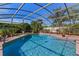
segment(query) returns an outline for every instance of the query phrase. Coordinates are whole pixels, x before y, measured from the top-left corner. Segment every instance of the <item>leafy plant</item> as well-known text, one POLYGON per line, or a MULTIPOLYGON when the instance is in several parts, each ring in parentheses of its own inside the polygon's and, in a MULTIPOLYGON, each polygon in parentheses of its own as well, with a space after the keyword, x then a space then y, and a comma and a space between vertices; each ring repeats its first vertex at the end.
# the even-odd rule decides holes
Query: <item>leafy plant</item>
POLYGON ((32 31, 33 33, 37 33, 38 32, 43 28, 42 23, 42 21, 37 20, 39 21, 34 21, 31 23, 32 31))

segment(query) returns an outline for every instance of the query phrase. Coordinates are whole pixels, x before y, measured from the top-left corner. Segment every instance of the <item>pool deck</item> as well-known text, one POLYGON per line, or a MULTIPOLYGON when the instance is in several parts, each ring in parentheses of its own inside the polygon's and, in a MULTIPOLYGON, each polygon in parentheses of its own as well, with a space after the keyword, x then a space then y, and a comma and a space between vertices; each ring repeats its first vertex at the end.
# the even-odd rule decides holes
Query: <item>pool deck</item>
MULTIPOLYGON (((62 37, 62 35, 58 34, 54 34, 42 33, 38 33, 40 34, 44 34, 47 35, 45 34, 57 37, 64 40, 66 39, 71 40, 76 40, 76 54, 79 55, 79 36, 70 35, 66 35, 66 37, 62 37)), ((23 34, 18 36, 10 37, 6 39, 6 42, 9 42, 16 39, 29 34, 33 34, 31 33, 25 33, 27 34, 23 34)), ((0 56, 2 56, 2 46, 3 42, 0 42, 0 56)))
POLYGON ((26 35, 30 34, 32 33, 25 33, 27 34, 22 34, 18 36, 11 37, 7 38, 5 42, 7 43, 8 42, 16 39, 22 37, 26 35))
POLYGON ((2 46, 3 42, 0 42, 0 56, 4 55, 2 53, 2 46))

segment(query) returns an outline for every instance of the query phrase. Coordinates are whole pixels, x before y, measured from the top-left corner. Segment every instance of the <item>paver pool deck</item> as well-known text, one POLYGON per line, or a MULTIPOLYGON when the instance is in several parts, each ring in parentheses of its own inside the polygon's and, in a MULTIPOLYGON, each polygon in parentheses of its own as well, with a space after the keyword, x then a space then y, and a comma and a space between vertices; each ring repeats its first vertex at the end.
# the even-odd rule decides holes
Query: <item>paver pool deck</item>
MULTIPOLYGON (((66 35, 66 37, 62 37, 62 35, 58 34, 54 34, 42 33, 38 33, 41 34, 45 34, 57 37, 64 40, 66 39, 71 40, 76 40, 76 54, 79 55, 79 36, 70 35, 66 35)), ((30 34, 32 33, 27 33, 29 34, 24 34, 17 36, 7 38, 6 41, 7 42, 14 40, 18 38, 26 35, 30 34)), ((0 42, 0 56, 2 56, 2 44, 4 43, 0 42)))
POLYGON ((0 57, 2 54, 2 42, 0 42, 0 57))

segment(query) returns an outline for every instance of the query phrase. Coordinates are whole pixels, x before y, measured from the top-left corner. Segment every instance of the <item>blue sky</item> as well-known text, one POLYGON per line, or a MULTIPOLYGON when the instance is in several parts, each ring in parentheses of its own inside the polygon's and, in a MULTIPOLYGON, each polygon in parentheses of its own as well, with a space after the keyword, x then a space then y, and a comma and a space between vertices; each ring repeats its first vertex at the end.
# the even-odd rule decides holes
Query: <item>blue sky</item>
MULTIPOLYGON (((25 20, 25 22, 27 22, 27 23, 31 23, 31 20, 37 20, 37 19, 42 19, 44 23, 44 25, 51 25, 51 23, 50 22, 53 22, 51 20, 46 17, 51 14, 46 10, 45 9, 40 10, 39 12, 36 13, 44 16, 44 18, 35 14, 32 15, 33 16, 27 17, 28 19, 30 19, 30 20, 25 20), (49 20, 50 22, 46 21, 49 20)), ((12 4, 4 5, 4 6, 0 6, 0 14, 14 14, 16 12, 16 10, 1 9, 1 8, 18 8, 21 5, 21 3, 12 3, 12 4)), ((27 3, 21 9, 33 12, 41 7, 40 6, 38 6, 32 3, 27 3)), ((54 9, 59 8, 59 7, 64 8, 64 4, 63 3, 55 3, 47 7, 48 10, 50 10, 52 13, 54 9)), ((21 14, 21 15, 24 15, 27 16, 28 14, 31 14, 29 12, 20 11, 17 14, 21 14)), ((16 19, 16 18, 13 19, 14 22, 22 22, 22 19, 16 19)), ((0 21, 9 21, 10 22, 11 21, 11 18, 8 19, 0 19, 0 21)), ((41 6, 45 6, 47 3, 43 3, 41 4, 41 3, 39 3, 41 6)), ((68 3, 67 6, 70 6, 73 5, 73 3, 68 3)), ((19 17, 19 16, 15 16, 15 17, 19 17)), ((3 16, 0 16, 0 17, 3 17, 3 16)), ((5 16, 4 16, 5 17, 5 16)))

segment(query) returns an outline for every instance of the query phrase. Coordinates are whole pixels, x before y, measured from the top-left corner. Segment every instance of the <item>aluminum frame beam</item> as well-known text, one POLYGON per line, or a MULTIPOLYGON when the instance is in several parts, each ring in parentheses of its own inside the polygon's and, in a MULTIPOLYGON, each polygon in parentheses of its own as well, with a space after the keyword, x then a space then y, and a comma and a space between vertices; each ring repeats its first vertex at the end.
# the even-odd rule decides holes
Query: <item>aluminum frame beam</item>
MULTIPOLYGON (((47 4, 44 6, 36 10, 32 13, 28 14, 27 16, 23 17, 23 21, 24 23, 24 18, 26 18, 32 15, 45 8, 46 7, 47 7, 53 3, 48 3, 50 4, 47 4)), ((49 22, 50 22, 50 21, 49 20, 49 22)))
POLYGON ((50 3, 36 10, 32 13, 31 13, 23 18, 23 19, 29 17, 30 16, 43 9, 46 7, 47 7, 53 3, 50 3))
POLYGON ((19 11, 23 6, 25 3, 22 3, 18 8, 14 14, 13 16, 12 14, 12 18, 11 23, 13 23, 13 19, 14 17, 19 11))

